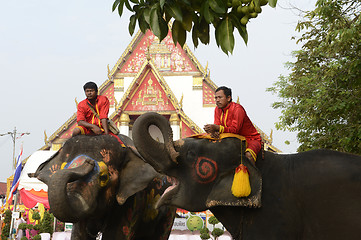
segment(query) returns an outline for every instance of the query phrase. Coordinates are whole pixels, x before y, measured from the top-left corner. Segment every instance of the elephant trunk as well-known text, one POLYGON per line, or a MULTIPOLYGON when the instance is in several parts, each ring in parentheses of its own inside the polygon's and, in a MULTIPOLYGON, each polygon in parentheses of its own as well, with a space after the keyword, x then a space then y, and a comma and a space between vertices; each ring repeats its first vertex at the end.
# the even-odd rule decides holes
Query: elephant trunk
POLYGON ((136 147, 140 154, 145 158, 147 162, 153 166, 155 170, 159 172, 163 172, 171 166, 178 162, 176 159, 178 157, 179 153, 175 150, 173 142, 173 133, 167 119, 156 113, 150 112, 142 115, 138 117, 133 126, 133 140, 136 147), (162 134, 164 140, 164 144, 154 139, 151 135, 149 129, 153 124, 159 129, 162 134))
POLYGON ((75 168, 69 169, 63 169, 58 171, 52 176, 48 185, 49 190, 48 195, 49 204, 51 208, 51 212, 60 220, 64 222, 78 222, 82 218, 86 217, 90 212, 92 207, 91 207, 80 193, 72 192, 68 192, 68 183, 75 182, 73 181, 79 180, 90 173, 94 168, 95 164, 93 160, 88 159, 80 166, 75 168))

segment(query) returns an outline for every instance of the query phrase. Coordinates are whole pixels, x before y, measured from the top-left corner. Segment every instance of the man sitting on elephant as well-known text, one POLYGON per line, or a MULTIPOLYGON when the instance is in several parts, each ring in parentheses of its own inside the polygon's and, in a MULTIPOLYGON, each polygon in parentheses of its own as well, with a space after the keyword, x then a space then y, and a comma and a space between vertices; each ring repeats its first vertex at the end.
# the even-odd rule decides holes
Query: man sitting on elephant
POLYGON ((232 101, 232 93, 230 88, 222 86, 215 90, 215 97, 216 105, 214 119, 214 124, 208 124, 204 126, 204 130, 208 133, 213 137, 218 138, 220 133, 232 133, 244 136, 247 142, 247 147, 245 155, 253 162, 255 162, 257 158, 257 155, 261 148, 261 137, 260 135, 250 120, 243 106, 232 101))
POLYGON ((90 135, 109 134, 109 129, 107 120, 109 111, 109 99, 105 96, 98 95, 98 89, 97 85, 93 82, 88 82, 83 86, 86 98, 78 104, 77 117, 77 121, 78 125, 73 131, 72 136, 81 134, 90 135))

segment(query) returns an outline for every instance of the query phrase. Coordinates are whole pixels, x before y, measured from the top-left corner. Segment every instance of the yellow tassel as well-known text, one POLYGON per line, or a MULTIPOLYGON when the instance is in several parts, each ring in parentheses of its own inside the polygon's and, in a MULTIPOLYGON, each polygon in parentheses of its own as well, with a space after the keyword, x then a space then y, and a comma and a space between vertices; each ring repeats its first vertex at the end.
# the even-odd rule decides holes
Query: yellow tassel
POLYGON ((234 177, 231 190, 233 195, 236 197, 246 197, 250 195, 251 191, 250 183, 249 178, 249 174, 248 170, 246 166, 242 164, 241 164, 236 168, 234 177))

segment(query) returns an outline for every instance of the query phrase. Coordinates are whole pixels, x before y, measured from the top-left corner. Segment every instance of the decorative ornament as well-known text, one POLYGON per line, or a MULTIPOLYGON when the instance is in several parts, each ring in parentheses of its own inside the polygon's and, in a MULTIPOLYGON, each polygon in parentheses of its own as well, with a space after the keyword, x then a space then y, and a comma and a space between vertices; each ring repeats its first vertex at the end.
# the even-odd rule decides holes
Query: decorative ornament
POLYGON ((186 225, 189 230, 193 232, 193 231, 200 230, 202 229, 204 224, 203 219, 199 216, 195 215, 191 215, 187 220, 186 225))
POLYGON ((231 190, 233 195, 236 197, 246 197, 250 195, 251 191, 250 183, 249 178, 249 174, 248 170, 246 166, 242 164, 241 164, 236 168, 234 177, 231 190))
POLYGON ((48 141, 47 137, 46 130, 44 130, 44 143, 47 145, 49 141, 48 141))

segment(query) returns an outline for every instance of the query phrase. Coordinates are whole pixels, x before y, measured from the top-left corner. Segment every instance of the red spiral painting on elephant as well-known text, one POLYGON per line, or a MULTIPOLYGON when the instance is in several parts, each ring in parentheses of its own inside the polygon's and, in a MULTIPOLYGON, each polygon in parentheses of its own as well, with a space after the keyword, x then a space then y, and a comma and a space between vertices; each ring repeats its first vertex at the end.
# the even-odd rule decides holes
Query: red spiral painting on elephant
POLYGON ((194 164, 194 169, 196 177, 196 181, 202 184, 206 184, 211 182, 215 180, 216 177, 218 172, 218 168, 217 164, 214 160, 204 157, 198 157, 198 158, 194 164))

